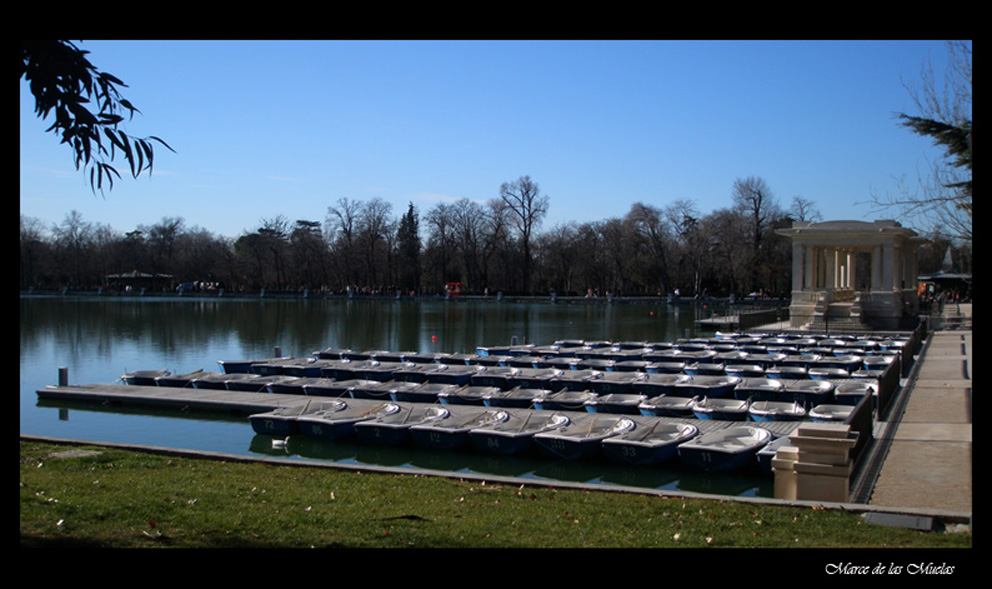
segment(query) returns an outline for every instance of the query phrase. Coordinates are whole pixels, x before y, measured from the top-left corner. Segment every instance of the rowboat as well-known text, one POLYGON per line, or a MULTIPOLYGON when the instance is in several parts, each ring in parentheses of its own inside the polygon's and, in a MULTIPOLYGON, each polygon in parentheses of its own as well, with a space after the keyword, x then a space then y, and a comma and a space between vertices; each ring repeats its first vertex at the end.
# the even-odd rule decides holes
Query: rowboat
POLYGON ((443 384, 452 384, 460 386, 469 384, 473 375, 479 371, 478 367, 473 367, 466 365, 459 365, 439 364, 430 369, 423 372, 427 382, 443 384))
POLYGON ((269 392, 269 387, 274 383, 283 383, 298 380, 298 377, 279 375, 274 375, 268 376, 243 374, 245 375, 229 375, 233 377, 226 381, 227 389, 232 391, 253 392, 269 392), (239 376, 243 378, 234 378, 239 376))
POLYGON ((800 379, 796 380, 783 381, 785 387, 777 400, 794 400, 800 403, 805 407, 813 406, 819 404, 831 402, 834 398, 835 384, 829 380, 819 379, 800 379))
POLYGON ((542 452, 555 458, 568 459, 577 459, 587 457, 602 451, 602 441, 610 437, 622 434, 634 429, 636 425, 634 421, 627 417, 611 416, 604 414, 593 414, 596 416, 579 421, 573 421, 568 425, 555 431, 538 433, 534 435, 534 441, 542 452))
POLYGON ((450 413, 448 409, 439 405, 416 403, 399 403, 400 408, 398 412, 385 415, 378 415, 368 420, 361 421, 355 424, 355 432, 359 440, 364 443, 395 446, 406 442, 409 438, 409 428, 416 424, 427 423, 447 417, 450 413))
POLYGON ((321 376, 320 369, 321 365, 316 357, 297 358, 278 359, 270 361, 254 363, 249 370, 253 373, 261 375, 286 375, 302 377, 316 377, 321 376))
POLYGON ((587 411, 587 403, 595 401, 599 395, 590 391, 583 391, 563 390, 548 395, 535 400, 534 408, 544 410, 556 410, 587 411))
POLYGON ((355 433, 355 425, 359 422, 382 416, 398 413, 400 409, 398 405, 392 402, 382 403, 365 403, 339 400, 339 402, 329 407, 299 416, 296 421, 301 433, 309 437, 330 440, 346 437, 355 433))
POLYGON ((289 394, 306 395, 305 386, 313 384, 317 385, 334 381, 319 377, 299 377, 299 378, 283 380, 275 380, 268 383, 267 388, 268 392, 278 394, 289 394))
POLYGON ((239 373, 252 372, 254 365, 289 360, 291 357, 276 357, 272 358, 235 360, 219 360, 218 363, 224 373, 239 373))
POLYGON ((193 372, 184 374, 166 374, 154 378, 154 382, 156 386, 167 387, 175 387, 179 388, 192 387, 192 380, 200 376, 204 373, 203 368, 193 372))
POLYGON ((676 383, 670 394, 677 396, 693 397, 698 395, 714 398, 727 398, 732 396, 734 390, 742 379, 734 376, 691 376, 688 381, 676 383))
POLYGON ((678 445, 690 440, 699 434, 698 427, 687 423, 667 423, 659 420, 649 427, 639 427, 624 434, 608 438, 602 441, 603 450, 608 459, 625 464, 648 465, 658 464, 670 461, 678 455, 678 445))
POLYGON ((662 395, 671 395, 674 391, 676 385, 689 382, 693 378, 685 374, 676 374, 648 373, 639 375, 639 378, 632 383, 632 388, 635 393, 643 394, 650 398, 662 395))
POLYGON ((551 394, 550 390, 518 387, 507 391, 500 391, 492 395, 487 399, 486 404, 493 407, 505 407, 530 408, 540 403, 543 398, 551 394))
POLYGON ((374 386, 378 381, 355 379, 340 381, 332 379, 322 379, 318 382, 305 384, 304 387, 305 395, 332 397, 350 396, 350 392, 352 388, 367 386, 374 386))
POLYGON ((678 397, 666 395, 660 395, 647 399, 639 405, 639 410, 642 415, 649 416, 678 417, 680 418, 693 417, 693 406, 699 397, 678 397))
POLYGON ((781 380, 769 378, 762 378, 744 378, 734 391, 734 397, 738 399, 750 399, 754 401, 769 400, 780 400, 779 398, 785 389, 785 385, 781 380))
POLYGON ((227 390, 227 382, 232 379, 251 379, 258 376, 250 373, 218 373, 208 372, 192 379, 191 383, 194 389, 227 390))
POLYGON ((854 404, 821 404, 813 407, 809 410, 808 415, 812 421, 823 422, 841 422, 847 419, 854 409, 854 404))
POLYGON ((565 427, 570 423, 570 419, 562 413, 540 412, 528 410, 509 414, 506 420, 494 422, 471 430, 469 434, 473 445, 478 449, 486 452, 502 454, 519 454, 533 447, 533 438, 536 434, 555 430, 565 427))
POLYGON ((628 394, 633 393, 633 382, 638 378, 637 373, 612 371, 603 373, 599 378, 589 381, 588 386, 591 391, 601 395, 616 394, 628 394))
POLYGON ((500 366, 483 366, 484 369, 479 371, 472 376, 470 380, 470 384, 481 386, 491 386, 499 388, 502 390, 508 390, 512 388, 509 383, 512 376, 519 372, 519 368, 500 366))
POLYGON ((693 403, 692 408, 693 413, 698 419, 709 420, 743 421, 747 419, 748 415, 749 401, 745 400, 726 398, 714 398, 704 397, 693 403))
POLYGON ((806 411, 799 402, 761 400, 752 402, 748 409, 748 413, 753 421, 794 421, 803 419, 806 415, 806 411))
POLYGON ((763 428, 743 425, 721 429, 701 435, 680 445, 678 449, 679 458, 687 466, 703 470, 720 471, 727 471, 740 469, 755 463, 755 454, 771 440, 771 433, 763 428))
POLYGON ((491 424, 506 421, 509 415, 505 410, 493 409, 486 409, 465 414, 450 414, 447 418, 435 420, 428 423, 417 424, 410 427, 410 436, 416 444, 424 448, 442 450, 451 450, 459 448, 467 444, 470 440, 470 431, 491 424))
POLYGON ((444 391, 438 394, 439 401, 444 404, 489 406, 489 399, 501 392, 499 388, 493 387, 467 385, 448 391, 444 391))
POLYGON ((742 364, 727 364, 725 367, 725 373, 729 376, 744 378, 765 377, 765 368, 758 364, 742 364))
POLYGON ((441 383, 424 382, 412 388, 407 388, 395 389, 393 392, 393 398, 397 401, 419 402, 432 403, 439 402, 441 395, 450 393, 458 389, 458 385, 441 383))
POLYGON ((646 395, 631 393, 611 393, 609 394, 601 394, 596 398, 586 403, 586 409, 591 412, 604 413, 640 414, 639 405, 648 400, 646 395))
POLYGON ((878 391, 878 383, 871 379, 857 379, 855 380, 849 380, 839 383, 834 390, 834 398, 836 403, 848 405, 856 405, 863 397, 876 395, 878 391))
POLYGON ((156 386, 156 379, 162 377, 169 375, 171 371, 165 370, 139 370, 123 374, 119 379, 128 385, 141 386, 156 386))
POLYGON ((282 438, 299 433, 300 431, 297 419, 308 412, 315 412, 333 408, 344 405, 345 401, 337 400, 324 401, 312 399, 308 399, 300 402, 278 407, 269 411, 249 415, 248 419, 254 431, 262 435, 269 435, 282 438))
POLYGON ((520 368, 507 376, 507 385, 510 389, 519 387, 526 388, 552 389, 552 383, 566 374, 571 375, 576 371, 567 371, 551 368, 520 368))

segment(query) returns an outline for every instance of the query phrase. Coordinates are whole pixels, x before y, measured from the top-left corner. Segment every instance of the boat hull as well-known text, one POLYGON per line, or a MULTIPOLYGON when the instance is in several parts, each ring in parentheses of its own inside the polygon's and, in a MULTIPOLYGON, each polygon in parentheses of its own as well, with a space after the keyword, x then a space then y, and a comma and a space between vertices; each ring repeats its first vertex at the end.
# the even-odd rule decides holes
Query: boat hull
POLYGON ((679 446, 678 451, 680 462, 691 468, 700 470, 725 472, 743 469, 756 463, 755 454, 771 440, 771 434, 766 430, 754 427, 740 426, 717 431, 702 435, 679 446))
POLYGON ((593 423, 576 423, 559 431, 536 434, 534 440, 538 448, 546 455, 556 458, 568 460, 575 460, 589 458, 602 452, 602 442, 607 438, 625 433, 635 428, 636 424, 628 418, 623 417, 614 419, 601 418, 593 423))
POLYGON ((414 425, 410 429, 410 435, 415 444, 426 449, 449 451, 459 449, 470 444, 470 431, 488 424, 507 420, 507 415, 505 411, 497 410, 488 410, 478 414, 473 414, 466 418, 450 417, 427 424, 414 425))
POLYGON ((688 424, 667 424, 657 426, 647 435, 638 438, 637 429, 628 434, 605 439, 602 443, 604 454, 609 460, 623 464, 638 465, 656 465, 670 462, 678 457, 678 445, 690 440, 698 435, 699 431, 695 426, 688 424))
POLYGON ((534 447, 534 436, 539 433, 555 430, 567 426, 569 419, 563 415, 559 414, 546 415, 527 412, 526 416, 487 426, 477 428, 470 431, 470 438, 474 447, 479 450, 488 453, 508 455, 519 454, 529 451, 534 447))
POLYGON ((355 427, 357 423, 373 419, 378 416, 391 415, 399 412, 399 406, 393 403, 386 403, 352 406, 344 402, 344 407, 336 406, 332 409, 301 416, 297 421, 300 433, 308 437, 326 440, 334 440, 353 436, 356 431, 355 427))

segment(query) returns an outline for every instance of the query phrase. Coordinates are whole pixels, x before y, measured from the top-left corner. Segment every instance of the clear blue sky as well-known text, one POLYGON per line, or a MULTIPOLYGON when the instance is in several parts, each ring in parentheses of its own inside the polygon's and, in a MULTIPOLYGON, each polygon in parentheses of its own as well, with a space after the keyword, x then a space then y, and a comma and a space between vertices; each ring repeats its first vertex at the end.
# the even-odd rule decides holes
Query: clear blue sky
POLYGON ((905 83, 916 84, 928 59, 939 73, 947 56, 943 41, 340 41, 82 41, 96 68, 112 73, 128 85, 123 94, 143 112, 123 127, 134 136, 157 135, 177 151, 157 150, 153 176, 122 177, 106 195, 91 192, 85 175, 75 170, 70 153, 35 115, 27 85, 21 81, 20 210, 48 225, 60 223, 70 211, 123 232, 171 217, 231 238, 273 216, 324 221, 328 206, 343 197, 360 201, 379 196, 392 204, 398 217, 410 201, 423 213, 442 200, 495 198, 501 183, 529 175, 551 199, 544 230, 561 221, 581 222, 625 215, 635 201, 662 207, 678 199, 692 199, 703 214, 730 206, 733 181, 750 175, 764 178, 783 208, 798 194, 814 202, 826 219, 874 219, 870 195, 896 192, 900 176, 912 182, 939 154, 928 142, 898 125, 895 112, 916 112, 905 83))

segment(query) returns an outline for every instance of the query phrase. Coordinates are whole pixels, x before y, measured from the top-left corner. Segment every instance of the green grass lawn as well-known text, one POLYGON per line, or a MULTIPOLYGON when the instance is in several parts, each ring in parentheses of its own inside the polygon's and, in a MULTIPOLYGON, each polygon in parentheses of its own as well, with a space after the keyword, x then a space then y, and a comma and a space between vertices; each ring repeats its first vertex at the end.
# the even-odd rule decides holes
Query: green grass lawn
POLYGON ((249 461, 207 459, 103 447, 66 445, 20 440, 20 543, 22 547, 193 548, 672 548, 733 547, 794 548, 971 548, 972 533, 924 532, 865 523, 859 515, 838 510, 703 499, 493 483, 431 476, 382 474, 304 465, 295 466, 249 461))

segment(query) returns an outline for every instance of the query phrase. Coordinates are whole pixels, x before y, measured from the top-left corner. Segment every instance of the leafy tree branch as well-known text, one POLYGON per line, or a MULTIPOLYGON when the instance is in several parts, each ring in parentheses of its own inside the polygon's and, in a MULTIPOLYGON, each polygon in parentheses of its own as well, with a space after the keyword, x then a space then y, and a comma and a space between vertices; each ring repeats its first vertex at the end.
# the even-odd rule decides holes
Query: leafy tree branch
POLYGON ((88 170, 90 184, 93 191, 113 187, 114 179, 122 177, 112 162, 119 156, 123 157, 132 176, 136 178, 146 170, 151 175, 154 158, 154 143, 175 151, 160 138, 153 136, 143 138, 133 137, 119 128, 119 124, 139 112, 118 90, 128 86, 111 74, 100 71, 88 61, 88 53, 67 40, 32 40, 21 42, 21 65, 20 78, 26 81, 35 100, 35 114, 44 121, 54 114, 54 121, 46 131, 60 136, 61 143, 70 145, 76 169, 88 170))

